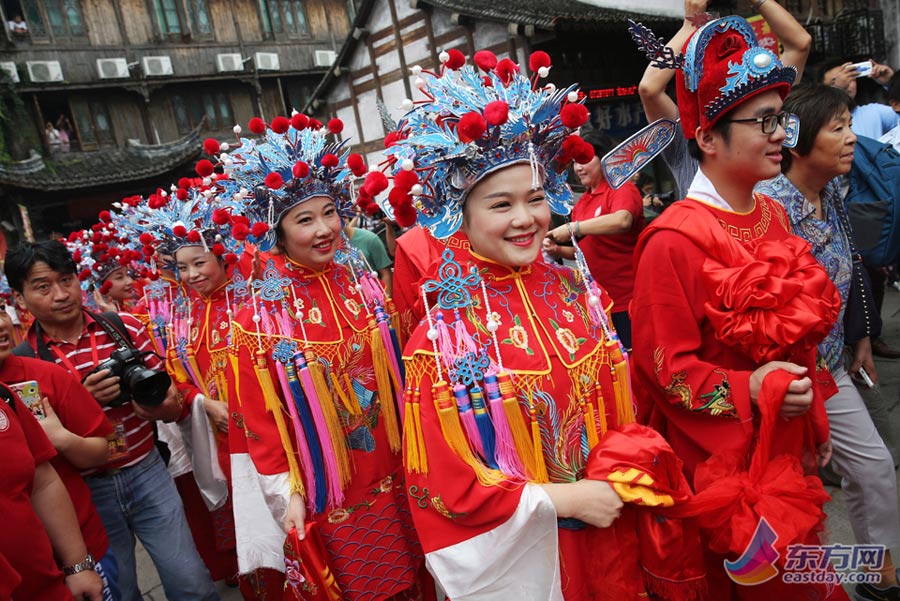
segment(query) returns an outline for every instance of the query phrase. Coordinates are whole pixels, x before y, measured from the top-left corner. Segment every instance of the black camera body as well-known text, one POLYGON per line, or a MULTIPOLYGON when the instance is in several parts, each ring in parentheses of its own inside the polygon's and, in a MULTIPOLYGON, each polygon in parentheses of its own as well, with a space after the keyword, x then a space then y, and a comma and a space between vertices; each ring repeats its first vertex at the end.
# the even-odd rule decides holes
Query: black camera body
POLYGON ((168 373, 147 368, 142 357, 151 352, 141 352, 132 348, 125 348, 119 347, 108 358, 97 365, 91 373, 109 369, 109 376, 118 376, 121 394, 110 402, 109 406, 118 406, 133 400, 142 406, 153 407, 159 406, 165 399, 168 390, 171 384, 171 379, 168 373))

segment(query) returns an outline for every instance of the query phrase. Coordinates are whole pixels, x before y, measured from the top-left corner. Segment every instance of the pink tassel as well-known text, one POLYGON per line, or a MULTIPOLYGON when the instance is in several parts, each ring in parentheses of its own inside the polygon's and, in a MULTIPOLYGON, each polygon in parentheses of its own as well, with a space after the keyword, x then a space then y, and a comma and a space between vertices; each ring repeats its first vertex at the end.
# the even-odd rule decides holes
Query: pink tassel
POLYGON ((461 421, 464 427, 469 444, 478 454, 484 457, 484 450, 481 442, 481 438, 466 387, 461 384, 458 384, 453 387, 453 392, 457 405, 461 421))
POLYGON ((527 480, 527 475, 524 465, 519 457, 515 447, 513 436, 503 406, 503 400, 499 390, 499 385, 495 374, 486 374, 484 382, 495 431, 495 459, 502 472, 511 477, 522 480, 527 480))
POLYGON ((302 428, 297 410, 292 401, 292 396, 284 367, 281 363, 276 361, 276 371, 284 398, 290 400, 283 405, 287 405, 296 440, 296 446, 303 472, 307 495, 308 503, 314 503, 316 496, 314 470, 307 440, 302 428))
MULTIPOLYGON (((395 392, 403 389, 403 384, 398 360, 390 332, 390 323, 384 319, 377 322, 381 337, 390 365, 395 388, 395 392)), ((402 406, 398 397, 398 404, 402 411, 402 406)), ((377 317, 380 310, 376 310, 376 317, 377 317)), ((384 315, 383 310, 380 314, 384 315)))
POLYGON ((456 359, 455 346, 452 341, 448 327, 441 312, 437 312, 435 316, 435 328, 439 334, 436 342, 441 361, 445 369, 450 370, 455 368, 454 364, 456 359))
POLYGON ((379 281, 370 274, 365 272, 360 279, 360 283, 362 287, 362 292, 365 298, 377 306, 383 306, 385 301, 383 290, 379 281))
POLYGON ((309 404, 322 449, 323 458, 326 471, 326 479, 328 483, 328 496, 330 504, 334 507, 340 507, 345 499, 341 484, 341 478, 336 459, 336 454, 320 402, 332 402, 328 399, 319 399, 308 368, 299 369, 299 377, 309 404))
POLYGON ((465 323, 456 310, 455 315, 454 330, 456 337, 456 356, 461 357, 468 353, 477 353, 478 349, 476 343, 466 329, 465 323))

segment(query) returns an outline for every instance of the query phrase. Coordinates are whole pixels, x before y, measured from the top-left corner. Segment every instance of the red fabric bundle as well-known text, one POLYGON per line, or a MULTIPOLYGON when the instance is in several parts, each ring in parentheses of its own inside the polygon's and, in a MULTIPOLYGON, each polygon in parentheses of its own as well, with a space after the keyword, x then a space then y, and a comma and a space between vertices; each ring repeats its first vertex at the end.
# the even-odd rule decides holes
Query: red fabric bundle
POLYGON ((673 513, 691 499, 691 490, 682 472, 682 463, 659 433, 649 428, 636 424, 628 424, 616 430, 610 430, 592 451, 588 459, 585 478, 606 481, 629 503, 625 506, 635 514, 633 520, 619 518, 613 525, 619 546, 626 541, 632 541, 646 590, 668 601, 689 601, 705 598, 706 589, 705 572, 699 535, 694 520, 673 518, 673 513))
POLYGON ((749 467, 745 466, 744 455, 716 455, 697 467, 695 475, 696 496, 678 510, 677 514, 695 516, 709 539, 709 546, 714 552, 725 555, 740 555, 747 548, 761 517, 765 517, 778 537, 775 548, 783 559, 788 545, 798 543, 808 544, 822 528, 826 516, 822 508, 830 498, 817 475, 806 476, 798 458, 805 452, 814 454, 808 420, 804 417, 785 420, 779 418, 779 411, 789 385, 797 377, 780 369, 766 375, 758 400, 761 421, 759 434, 749 467), (807 449, 790 448, 803 443, 798 441, 806 441, 807 449))
POLYGON ((328 564, 327 553, 315 522, 309 521, 305 524, 306 537, 301 541, 295 528, 291 530, 284 543, 285 565, 285 578, 284 601, 341 601, 342 595, 334 574, 328 564))

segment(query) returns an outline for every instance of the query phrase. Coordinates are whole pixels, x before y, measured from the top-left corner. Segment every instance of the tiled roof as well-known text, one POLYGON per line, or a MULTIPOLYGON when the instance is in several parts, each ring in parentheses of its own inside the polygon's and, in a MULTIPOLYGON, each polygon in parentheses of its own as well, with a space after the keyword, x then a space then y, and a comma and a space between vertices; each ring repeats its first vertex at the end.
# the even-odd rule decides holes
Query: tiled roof
POLYGON ((125 148, 116 148, 85 152, 59 153, 47 158, 35 155, 24 161, 0 164, 0 184, 25 189, 51 191, 90 188, 130 181, 135 181, 155 177, 182 165, 198 155, 201 149, 199 128, 181 139, 161 145, 144 145, 130 141, 125 148))
POLYGON ((603 8, 575 0, 492 0, 488 2, 484 0, 420 0, 425 3, 455 13, 459 13, 468 16, 533 26, 551 30, 569 27, 587 27, 617 24, 625 24, 628 18, 646 23, 673 20, 669 17, 650 15, 642 13, 603 8))

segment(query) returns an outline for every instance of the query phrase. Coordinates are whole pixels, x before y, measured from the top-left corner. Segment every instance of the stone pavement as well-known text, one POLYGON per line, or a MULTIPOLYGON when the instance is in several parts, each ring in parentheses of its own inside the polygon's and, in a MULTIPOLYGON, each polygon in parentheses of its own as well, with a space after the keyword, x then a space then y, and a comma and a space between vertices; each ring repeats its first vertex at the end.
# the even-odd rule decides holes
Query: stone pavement
MULTIPOLYGON (((900 444, 900 410, 897 405, 900 400, 900 360, 887 360, 876 358, 876 365, 879 377, 878 392, 863 392, 870 405, 881 405, 885 413, 885 427, 892 433, 896 442, 900 444)), ((855 542, 848 520, 840 487, 826 486, 833 499, 826 508, 828 516, 826 538, 829 543, 853 544, 855 542)), ((139 546, 137 555, 139 583, 145 601, 164 601, 166 598, 153 564, 145 550, 139 546)), ((900 292, 889 287, 886 292, 883 312, 884 324, 883 339, 895 348, 900 348, 900 292)), ((224 601, 240 601, 242 597, 236 588, 231 588, 219 581, 217 587, 224 601)), ((900 565, 900 549, 893 549, 893 556, 900 565)), ((895 462, 900 455, 895 454, 895 462)))

